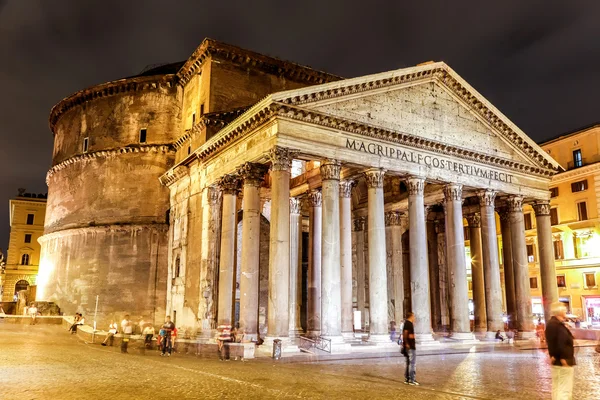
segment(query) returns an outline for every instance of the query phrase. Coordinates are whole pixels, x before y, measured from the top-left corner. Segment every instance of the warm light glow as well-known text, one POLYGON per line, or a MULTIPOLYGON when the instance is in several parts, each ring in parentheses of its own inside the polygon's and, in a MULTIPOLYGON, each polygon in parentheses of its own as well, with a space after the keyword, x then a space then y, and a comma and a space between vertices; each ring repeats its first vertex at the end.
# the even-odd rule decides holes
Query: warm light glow
POLYGON ((37 281, 36 300, 47 300, 46 297, 47 296, 46 289, 51 277, 54 273, 55 268, 54 264, 42 256, 40 263, 38 272, 37 281))
POLYGON ((595 232, 589 236, 581 239, 579 243, 579 247, 580 253, 583 257, 600 257, 600 236, 595 232))

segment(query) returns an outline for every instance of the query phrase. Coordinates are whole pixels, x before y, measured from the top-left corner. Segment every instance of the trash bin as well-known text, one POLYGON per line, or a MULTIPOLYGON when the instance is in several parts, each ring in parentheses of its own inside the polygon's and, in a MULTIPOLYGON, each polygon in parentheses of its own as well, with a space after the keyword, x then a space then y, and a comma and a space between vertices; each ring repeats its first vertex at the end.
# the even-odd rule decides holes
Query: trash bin
POLYGON ((273 342, 273 349, 272 358, 276 360, 278 360, 281 358, 282 342, 280 339, 275 339, 273 342))

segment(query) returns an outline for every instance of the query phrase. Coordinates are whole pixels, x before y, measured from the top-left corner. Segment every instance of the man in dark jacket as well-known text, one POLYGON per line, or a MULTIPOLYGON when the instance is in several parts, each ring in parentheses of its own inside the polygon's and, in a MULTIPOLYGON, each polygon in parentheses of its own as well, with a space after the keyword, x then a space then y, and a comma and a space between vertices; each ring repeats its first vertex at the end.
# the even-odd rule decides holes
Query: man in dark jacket
POLYGON ((404 384, 414 385, 418 386, 420 384, 415 380, 416 374, 416 346, 414 326, 415 317, 412 312, 408 312, 407 317, 404 323, 402 334, 403 338, 404 354, 406 359, 405 380, 404 384))
POLYGON ((561 302, 552 304, 551 309, 553 315, 547 324, 545 334, 548 347, 548 353, 552 367, 552 400, 565 399, 572 399, 575 360, 574 353, 574 343, 573 336, 570 331, 564 324, 566 317, 566 307, 561 302))

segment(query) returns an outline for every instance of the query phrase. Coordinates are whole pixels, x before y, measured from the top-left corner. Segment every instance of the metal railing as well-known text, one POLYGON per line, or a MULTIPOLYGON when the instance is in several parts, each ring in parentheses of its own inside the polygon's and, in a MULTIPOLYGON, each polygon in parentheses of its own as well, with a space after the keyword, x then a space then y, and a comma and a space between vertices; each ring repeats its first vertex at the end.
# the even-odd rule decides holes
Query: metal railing
POLYGON ((308 352, 313 353, 315 349, 323 351, 331 354, 331 340, 326 338, 321 337, 311 338, 303 336, 300 336, 300 342, 299 346, 300 350, 308 352))

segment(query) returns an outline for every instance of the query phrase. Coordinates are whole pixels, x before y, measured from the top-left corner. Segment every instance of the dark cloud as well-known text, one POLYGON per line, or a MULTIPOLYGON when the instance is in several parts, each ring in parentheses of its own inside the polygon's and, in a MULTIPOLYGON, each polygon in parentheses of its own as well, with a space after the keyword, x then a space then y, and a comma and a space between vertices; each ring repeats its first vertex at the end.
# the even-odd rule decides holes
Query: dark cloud
MULTIPOLYGON (((205 36, 349 77, 404 67, 428 60, 444 60, 534 139, 538 141, 598 120, 597 94, 600 88, 600 54, 598 50, 600 2, 569 2, 541 0, 492 2, 470 1, 359 1, 341 0, 289 2, 285 1, 160 1, 0 0, 0 167, 0 209, 7 209, 7 201, 21 186, 37 192, 46 192, 44 178, 51 161, 52 137, 47 126, 49 109, 62 98, 87 86, 135 74, 149 64, 171 62, 186 59, 205 36)), ((4 211, 0 216, 0 248, 7 242, 8 215, 4 211)))

